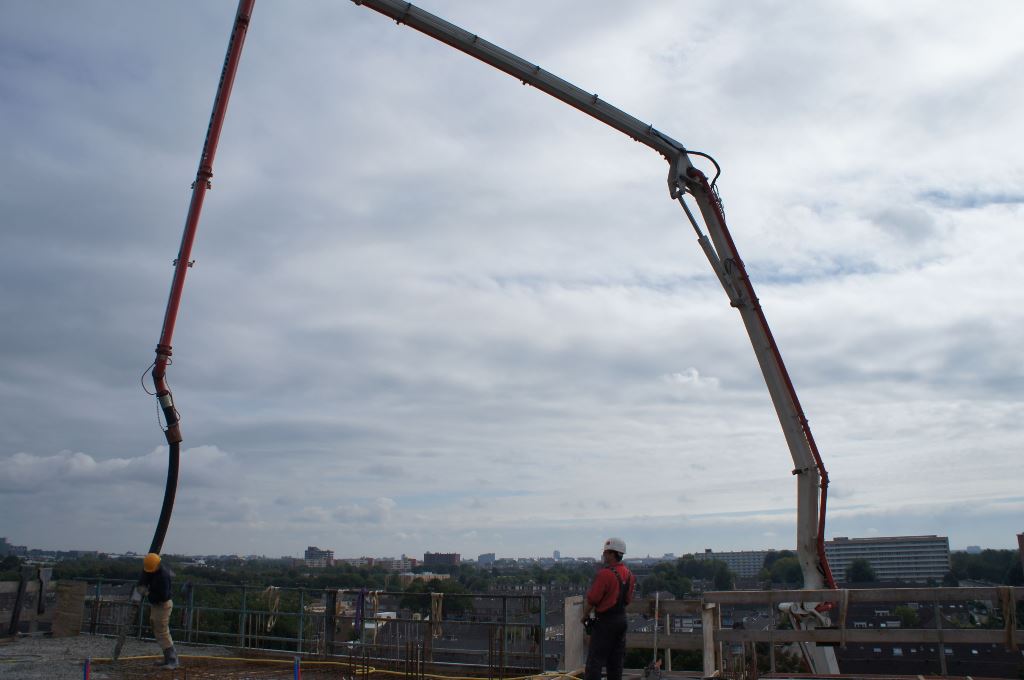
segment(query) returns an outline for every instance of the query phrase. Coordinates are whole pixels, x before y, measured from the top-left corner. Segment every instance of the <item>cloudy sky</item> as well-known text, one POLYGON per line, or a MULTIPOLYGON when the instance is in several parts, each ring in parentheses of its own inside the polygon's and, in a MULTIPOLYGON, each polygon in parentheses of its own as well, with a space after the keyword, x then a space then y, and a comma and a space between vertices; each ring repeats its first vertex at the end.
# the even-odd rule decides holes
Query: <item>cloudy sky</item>
MULTIPOLYGON (((193 256, 169 371, 185 434, 178 504, 164 549, 171 552, 296 554, 312 543, 348 556, 454 551, 467 555, 595 555, 606 534, 623 535, 633 555, 795 546, 795 487, 789 455, 748 340, 665 183, 666 165, 657 153, 445 45, 344 0, 309 0, 256 6, 193 256)), ((726 215, 788 365, 833 481, 827 536, 947 534, 952 546, 1011 547, 1024 527, 1024 272, 1024 169, 1024 10, 1019 3, 877 2, 463 2, 432 0, 424 7, 540 65, 720 161, 726 215)), ((157 342, 189 194, 235 7, 232 2, 9 2, 0 2, 0 312, 0 535, 30 547, 145 551, 162 497, 167 454, 154 401, 139 384, 157 342)))

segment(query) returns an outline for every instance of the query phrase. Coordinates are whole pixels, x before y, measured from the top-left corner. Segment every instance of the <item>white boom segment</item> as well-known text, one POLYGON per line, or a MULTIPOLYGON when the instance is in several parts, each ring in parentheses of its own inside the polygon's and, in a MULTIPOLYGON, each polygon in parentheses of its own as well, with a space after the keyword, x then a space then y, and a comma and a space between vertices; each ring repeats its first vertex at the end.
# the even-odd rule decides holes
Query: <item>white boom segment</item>
POLYGON ((674 166, 686 154, 683 145, 645 123, 602 100, 596 95, 587 92, 543 69, 467 31, 409 3, 395 0, 351 0, 358 5, 363 5, 421 32, 494 67, 580 110, 655 150, 674 166))
MULTIPOLYGON (((804 588, 813 590, 834 586, 824 553, 824 509, 828 478, 789 376, 751 283, 725 222, 720 202, 712 185, 701 171, 694 167, 684 146, 670 137, 588 92, 481 38, 409 3, 396 0, 352 0, 419 31, 529 84, 610 126, 658 152, 669 162, 668 184, 671 197, 681 204, 698 236, 698 241, 734 307, 739 311, 759 364, 791 454, 798 485, 797 551, 804 577, 804 588), (686 194, 693 197, 710 239, 704 233, 684 199, 686 194)), ((839 673, 833 649, 806 643, 805 656, 815 673, 839 673)), ((809 629, 828 620, 814 611, 814 603, 794 604, 786 609, 799 617, 799 625, 809 629)))

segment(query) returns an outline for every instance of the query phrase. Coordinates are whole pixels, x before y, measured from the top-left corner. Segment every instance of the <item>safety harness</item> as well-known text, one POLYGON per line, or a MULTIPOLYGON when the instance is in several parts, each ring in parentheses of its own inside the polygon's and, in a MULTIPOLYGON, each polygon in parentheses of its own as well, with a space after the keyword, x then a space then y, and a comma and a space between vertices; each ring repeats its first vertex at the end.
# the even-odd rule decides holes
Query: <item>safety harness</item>
POLYGON ((629 580, 623 580, 615 567, 610 566, 606 569, 610 569, 619 585, 619 591, 616 603, 606 610, 597 614, 602 617, 606 616, 621 615, 625 613, 626 600, 629 592, 629 580))

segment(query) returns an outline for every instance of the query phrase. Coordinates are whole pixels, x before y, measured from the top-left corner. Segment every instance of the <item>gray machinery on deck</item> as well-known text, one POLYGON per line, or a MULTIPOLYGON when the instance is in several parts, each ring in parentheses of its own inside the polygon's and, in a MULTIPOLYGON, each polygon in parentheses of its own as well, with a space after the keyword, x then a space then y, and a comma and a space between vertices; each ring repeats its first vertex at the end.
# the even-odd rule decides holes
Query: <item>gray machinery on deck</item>
MULTIPOLYGON (((593 95, 517 56, 411 4, 397 0, 351 0, 356 4, 370 8, 486 63, 550 95, 612 127, 661 154, 669 163, 668 184, 670 198, 679 202, 698 237, 698 241, 733 306, 739 311, 765 380, 794 463, 793 472, 798 482, 797 552, 806 591, 836 587, 824 552, 824 532, 828 477, 802 408, 749 278, 728 229, 714 182, 692 164, 690 156, 703 156, 719 167, 707 154, 687 150, 681 143, 593 95), (695 203, 706 233, 688 205, 688 196, 695 203)), ((827 603, 802 602, 779 605, 797 627, 805 629, 830 626, 827 603)), ((814 673, 835 674, 839 672, 833 648, 801 643, 804 657, 814 673)))

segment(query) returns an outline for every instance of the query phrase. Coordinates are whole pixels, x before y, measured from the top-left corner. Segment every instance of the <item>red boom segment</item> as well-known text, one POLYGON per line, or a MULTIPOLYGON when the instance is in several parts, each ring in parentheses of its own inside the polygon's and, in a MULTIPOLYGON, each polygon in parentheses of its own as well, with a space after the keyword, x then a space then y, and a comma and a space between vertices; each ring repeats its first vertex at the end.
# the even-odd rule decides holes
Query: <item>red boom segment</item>
POLYGON ((233 25, 195 180, 192 186, 192 195, 185 223, 184 231, 177 258, 174 263, 175 270, 152 372, 157 398, 166 422, 165 436, 169 445, 168 471, 162 508, 149 552, 160 553, 172 513, 177 484, 181 436, 179 424, 180 419, 166 380, 166 371, 172 352, 171 343, 187 270, 191 266, 190 257, 206 192, 211 186, 214 160, 241 54, 255 0, 240 0, 233 25))
POLYGON ((156 359, 152 372, 158 398, 167 422, 166 436, 169 443, 182 442, 177 414, 165 378, 166 370, 172 351, 171 343, 187 270, 191 265, 190 257, 206 192, 211 186, 214 160, 230 96, 255 0, 240 0, 207 131, 195 180, 192 186, 192 195, 177 258, 174 263, 175 269, 161 333, 156 350, 156 359))

